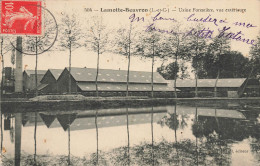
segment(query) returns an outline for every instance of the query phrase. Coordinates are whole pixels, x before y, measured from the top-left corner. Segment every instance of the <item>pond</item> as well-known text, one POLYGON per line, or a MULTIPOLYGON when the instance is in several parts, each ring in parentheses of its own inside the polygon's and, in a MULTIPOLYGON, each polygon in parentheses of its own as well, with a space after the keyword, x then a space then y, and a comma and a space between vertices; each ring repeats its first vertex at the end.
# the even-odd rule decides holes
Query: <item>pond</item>
POLYGON ((141 108, 122 108, 112 109, 61 111, 14 113, 2 113, 1 138, 2 157, 1 165, 110 165, 201 165, 258 165, 260 161, 260 111, 227 109, 220 109, 178 105, 174 106, 151 107, 141 108))

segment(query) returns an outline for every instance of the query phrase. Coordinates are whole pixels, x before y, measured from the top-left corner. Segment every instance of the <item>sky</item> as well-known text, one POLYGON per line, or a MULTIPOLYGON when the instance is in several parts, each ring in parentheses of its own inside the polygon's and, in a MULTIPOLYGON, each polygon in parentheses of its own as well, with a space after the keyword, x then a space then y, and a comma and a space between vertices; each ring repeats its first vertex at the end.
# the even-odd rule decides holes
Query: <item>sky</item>
MULTIPOLYGON (((191 14, 195 14, 195 18, 205 18, 209 16, 218 20, 226 20, 227 24, 218 23, 218 27, 212 23, 202 23, 205 27, 217 32, 219 28, 223 28, 223 26, 229 26, 232 28, 232 32, 237 32, 242 31, 243 37, 254 40, 260 31, 260 18, 260 0, 226 0, 228 1, 220 0, 196 0, 192 1, 186 0, 173 0, 169 1, 165 0, 155 1, 124 0, 108 0, 104 1, 100 0, 93 1, 87 0, 45 0, 46 4, 45 6, 54 16, 59 24, 63 15, 75 13, 84 30, 88 29, 87 21, 94 15, 102 16, 105 24, 112 29, 117 29, 124 26, 129 25, 129 16, 133 14, 133 12, 100 12, 101 9, 129 8, 134 9, 148 9, 153 8, 153 10, 160 9, 170 10, 167 12, 161 12, 161 16, 164 18, 173 18, 181 23, 182 29, 188 29, 194 25, 194 24, 186 20, 191 14), (241 22, 246 24, 251 24, 256 27, 250 28, 235 26, 234 22, 241 22), (213 9, 215 12, 194 12, 193 8, 200 9, 213 9), (226 9, 246 9, 246 12, 225 12, 226 9), (181 9, 190 9, 192 12, 180 12, 181 9), (86 12, 85 8, 91 8, 93 12, 86 12), (224 9, 224 12, 218 12, 217 9, 224 9)), ((39 56, 39 60, 38 69, 60 69, 68 66, 69 60, 69 50, 63 51, 49 51, 39 56)), ((72 52, 72 67, 84 67, 95 68, 97 60, 97 53, 90 51, 83 47, 72 52)), ((127 60, 125 56, 120 55, 109 52, 104 52, 100 57, 100 68, 107 69, 127 69, 127 60)), ((152 64, 150 59, 142 59, 139 57, 132 57, 130 70, 151 71, 152 64)), ((144 34, 145 26, 149 23, 153 22, 151 18, 155 16, 158 12, 135 12, 136 16, 144 17, 145 22, 134 22, 135 26, 143 30, 144 34)), ((233 40, 231 43, 232 50, 241 51, 245 57, 249 55, 250 45, 233 40)), ((23 61, 23 66, 27 66, 26 69, 35 69, 35 56, 25 55, 23 61)), ((155 23, 156 27, 168 29, 173 23, 169 21, 157 21, 155 23)), ((10 60, 11 52, 10 52, 5 55, 5 66, 11 66, 10 60)), ((160 59, 155 62, 155 70, 163 63, 160 59)), ((56 42, 54 46, 58 46, 56 42)))

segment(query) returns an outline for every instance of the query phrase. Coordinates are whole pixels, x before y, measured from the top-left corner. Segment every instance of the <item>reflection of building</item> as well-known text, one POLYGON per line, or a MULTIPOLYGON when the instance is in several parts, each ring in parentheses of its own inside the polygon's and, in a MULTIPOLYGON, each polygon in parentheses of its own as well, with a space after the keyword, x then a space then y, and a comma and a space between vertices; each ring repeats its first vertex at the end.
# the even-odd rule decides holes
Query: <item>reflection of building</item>
MULTIPOLYGON (((127 75, 127 71, 123 70, 100 69, 98 79, 98 88, 102 97, 102 95, 111 96, 119 95, 125 96, 126 88, 127 75)), ((72 92, 80 92, 86 95, 94 95, 96 90, 95 80, 96 76, 96 69, 88 68, 71 68, 71 88, 72 92)), ((135 71, 130 71, 129 85, 129 89, 130 95, 141 96, 145 96, 150 95, 151 89, 151 72, 135 71)), ((167 83, 164 79, 158 72, 154 72, 154 86, 155 96, 163 96, 167 94, 172 95, 173 88, 168 87, 167 83)), ((58 90, 60 93, 64 93, 68 92, 68 86, 69 73, 68 68, 65 68, 58 80, 57 85, 58 83, 58 90)))
MULTIPOLYGON (((23 81, 24 89, 25 91, 34 90, 36 85, 34 84, 36 84, 35 79, 35 70, 25 70, 23 73, 23 81)), ((39 85, 41 80, 46 72, 46 70, 37 70, 37 84, 39 85)))
MULTIPOLYGON (((197 108, 197 115, 199 116, 216 117, 223 118, 240 119, 246 119, 246 118, 243 113, 240 112, 235 110, 219 109, 206 108, 200 107, 201 108, 197 108)), ((177 115, 194 114, 195 114, 195 110, 194 107, 183 107, 180 109, 179 110, 177 106, 176 113, 177 115)), ((174 108, 170 107, 166 109, 168 109, 168 112, 173 113, 175 112, 174 108)))
POLYGON ((41 80, 41 82, 40 80, 41 85, 39 85, 38 89, 44 93, 56 93, 58 92, 58 88, 57 81, 59 77, 63 70, 61 69, 49 69, 45 74, 41 80))
MULTIPOLYGON (((259 96, 260 90, 260 85, 258 80, 256 79, 236 78, 232 78, 228 79, 219 79, 217 82, 217 88, 218 96, 229 97, 237 97, 240 93, 244 95, 245 96, 259 96)), ((199 96, 205 97, 208 96, 213 96, 216 79, 198 79, 197 82, 197 86, 199 94, 199 96)), ((177 80, 176 87, 182 91, 180 92, 186 93, 184 92, 194 93, 195 91, 196 84, 196 80, 177 80)), ((174 86, 174 81, 172 80, 168 81, 174 86)))
MULTIPOLYGON (((69 127, 65 125, 71 124, 70 129, 73 130, 82 130, 95 128, 95 122, 96 110, 91 110, 93 111, 87 110, 89 111, 81 111, 59 112, 45 112, 37 114, 38 118, 37 119, 37 126, 44 125, 50 128, 57 128, 62 127, 65 131, 69 127)), ((98 128, 110 127, 115 126, 121 126, 126 125, 126 114, 127 108, 123 108, 121 109, 106 109, 98 110, 98 114, 97 119, 98 128)), ((129 125, 151 123, 151 118, 152 108, 128 108, 129 117, 129 125)), ((162 117, 168 111, 163 107, 154 107, 153 114, 153 121, 155 122, 159 121, 162 117)), ((25 127, 30 126, 34 126, 35 117, 34 119, 34 113, 26 113, 23 117, 23 124, 25 127)))

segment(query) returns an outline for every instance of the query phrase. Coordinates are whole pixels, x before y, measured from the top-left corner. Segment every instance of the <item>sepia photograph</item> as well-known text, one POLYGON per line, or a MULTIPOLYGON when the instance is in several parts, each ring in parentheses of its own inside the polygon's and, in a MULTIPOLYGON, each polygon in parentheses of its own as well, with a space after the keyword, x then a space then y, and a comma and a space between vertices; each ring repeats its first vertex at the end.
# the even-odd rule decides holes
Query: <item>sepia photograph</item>
POLYGON ((0 0, 0 129, 0 166, 255 166, 260 165, 260 0, 121 0, 0 0))

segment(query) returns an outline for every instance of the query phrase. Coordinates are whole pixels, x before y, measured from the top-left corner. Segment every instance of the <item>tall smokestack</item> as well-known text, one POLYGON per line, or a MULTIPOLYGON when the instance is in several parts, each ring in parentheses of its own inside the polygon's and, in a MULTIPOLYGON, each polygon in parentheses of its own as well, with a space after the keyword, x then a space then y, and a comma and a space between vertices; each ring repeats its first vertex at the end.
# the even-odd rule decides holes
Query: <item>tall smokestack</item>
POLYGON ((17 37, 17 43, 16 41, 17 45, 16 57, 16 61, 15 78, 15 92, 23 92, 23 71, 22 54, 22 37, 17 37))

